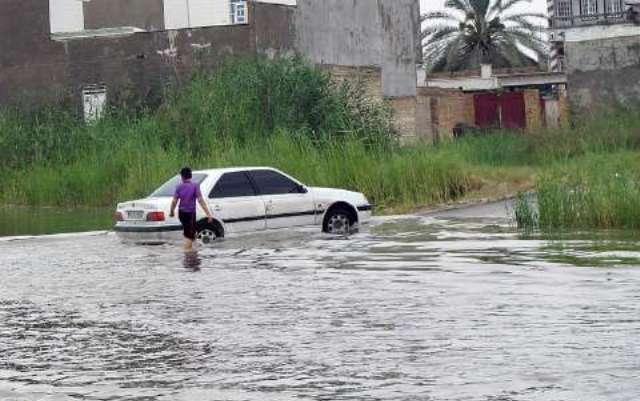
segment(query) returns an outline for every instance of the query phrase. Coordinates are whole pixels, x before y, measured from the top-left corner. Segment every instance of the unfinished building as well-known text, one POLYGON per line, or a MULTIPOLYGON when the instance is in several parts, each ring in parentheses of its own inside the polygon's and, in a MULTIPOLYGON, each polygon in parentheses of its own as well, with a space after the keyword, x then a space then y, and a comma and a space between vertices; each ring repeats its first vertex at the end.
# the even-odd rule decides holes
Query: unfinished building
POLYGON ((556 71, 566 72, 569 98, 574 112, 580 113, 589 112, 604 106, 636 103, 640 97, 640 29, 635 1, 615 0, 548 0, 548 6, 551 26, 550 37, 553 46, 552 57, 552 68, 556 71))

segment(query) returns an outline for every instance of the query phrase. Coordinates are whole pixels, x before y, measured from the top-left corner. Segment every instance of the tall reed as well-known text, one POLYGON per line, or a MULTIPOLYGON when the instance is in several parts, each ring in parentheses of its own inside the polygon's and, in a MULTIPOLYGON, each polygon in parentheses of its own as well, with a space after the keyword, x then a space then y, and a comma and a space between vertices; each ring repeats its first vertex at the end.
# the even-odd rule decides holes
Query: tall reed
POLYGON ((557 164, 545 170, 540 176, 536 186, 537 198, 537 208, 532 207, 532 200, 520 199, 518 208, 521 212, 518 221, 523 228, 538 226, 544 230, 587 229, 640 229, 640 154, 628 152, 612 154, 589 154, 578 160, 562 165, 557 164))

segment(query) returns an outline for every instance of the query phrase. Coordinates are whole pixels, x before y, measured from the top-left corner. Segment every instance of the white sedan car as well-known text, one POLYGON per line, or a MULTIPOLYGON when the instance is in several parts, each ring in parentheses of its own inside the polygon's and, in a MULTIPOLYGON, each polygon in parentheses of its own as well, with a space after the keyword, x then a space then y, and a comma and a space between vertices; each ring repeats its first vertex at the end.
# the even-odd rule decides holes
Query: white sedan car
MULTIPOLYGON (((323 232, 341 234, 353 231, 360 224, 367 223, 371 219, 372 206, 363 194, 339 189, 308 187, 282 172, 272 168, 227 168, 194 171, 192 181, 198 183, 214 217, 213 223, 209 223, 199 205, 197 213, 197 236, 202 243, 208 244, 216 239, 243 232, 258 232, 263 230, 314 225, 321 227, 323 232)), ((124 240, 143 243, 161 243, 181 237, 182 227, 178 219, 169 217, 170 206, 175 189, 181 180, 177 175, 160 187, 147 198, 117 204, 115 232, 124 240)))

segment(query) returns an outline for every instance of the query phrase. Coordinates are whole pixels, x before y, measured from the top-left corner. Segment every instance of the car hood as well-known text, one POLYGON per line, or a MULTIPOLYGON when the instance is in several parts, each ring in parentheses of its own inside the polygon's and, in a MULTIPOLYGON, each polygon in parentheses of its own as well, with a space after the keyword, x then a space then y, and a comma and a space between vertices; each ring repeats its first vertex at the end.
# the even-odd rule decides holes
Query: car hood
POLYGON ((361 193, 342 189, 315 187, 310 187, 308 188, 316 200, 317 201, 329 202, 344 201, 356 206, 368 205, 369 203, 365 196, 361 193))

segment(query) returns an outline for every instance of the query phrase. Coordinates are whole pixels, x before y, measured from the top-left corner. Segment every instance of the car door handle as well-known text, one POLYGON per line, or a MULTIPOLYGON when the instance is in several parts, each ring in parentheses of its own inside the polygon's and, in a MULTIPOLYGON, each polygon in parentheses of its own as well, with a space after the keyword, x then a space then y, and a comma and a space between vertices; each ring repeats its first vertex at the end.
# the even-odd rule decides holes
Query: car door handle
POLYGON ((222 209, 223 208, 219 205, 214 205, 213 210, 216 211, 221 211, 222 209))

